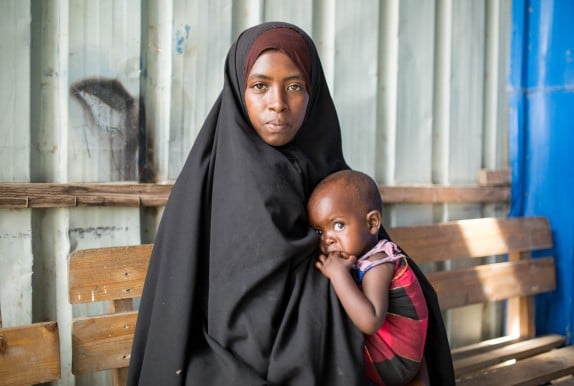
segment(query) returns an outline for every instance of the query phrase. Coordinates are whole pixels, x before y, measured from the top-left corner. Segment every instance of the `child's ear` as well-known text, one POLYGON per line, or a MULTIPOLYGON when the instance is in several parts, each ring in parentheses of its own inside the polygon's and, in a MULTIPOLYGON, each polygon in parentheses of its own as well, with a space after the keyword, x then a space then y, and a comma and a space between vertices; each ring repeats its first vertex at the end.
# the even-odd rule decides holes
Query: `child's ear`
POLYGON ((367 221, 369 228, 369 232, 374 235, 378 234, 380 226, 381 226, 381 213, 376 210, 372 210, 374 211, 370 211, 367 215, 367 221))

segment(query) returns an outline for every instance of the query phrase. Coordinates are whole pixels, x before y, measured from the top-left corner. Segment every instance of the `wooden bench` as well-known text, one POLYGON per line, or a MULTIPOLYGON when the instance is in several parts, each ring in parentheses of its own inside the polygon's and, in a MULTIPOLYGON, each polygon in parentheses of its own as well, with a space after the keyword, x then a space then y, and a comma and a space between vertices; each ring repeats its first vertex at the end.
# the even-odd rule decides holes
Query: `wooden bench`
POLYGON ((0 324, 0 386, 15 386, 28 385, 48 382, 57 380, 61 377, 59 333, 57 323, 53 321, 20 326, 2 328, 0 324))
MULTIPOLYGON (((426 274, 438 293, 442 309, 447 310, 471 304, 502 300, 507 302, 506 336, 452 350, 458 385, 536 385, 574 373, 574 346, 562 347, 566 338, 558 335, 535 337, 533 295, 554 290, 556 286, 554 258, 550 257, 531 259, 530 252, 552 248, 552 238, 549 223, 543 218, 483 218, 438 224, 388 229, 392 238, 400 245, 420 264, 472 258, 477 264, 459 269, 438 271, 426 274), (490 259, 474 259, 497 255, 508 255, 506 261, 490 263, 490 259)), ((137 312, 132 310, 132 299, 140 297, 152 245, 101 248, 76 251, 69 256, 69 287, 71 304, 102 301, 110 302, 109 314, 74 319, 72 329, 73 374, 114 368, 113 384, 124 384, 125 368, 128 364, 137 312)))
POLYGON ((506 300, 506 336, 452 350, 455 371, 458 385, 539 385, 574 373, 574 346, 558 348, 564 345, 565 337, 559 335, 535 336, 534 313, 534 295, 551 291, 556 288, 554 257, 531 258, 531 252, 549 249, 553 246, 550 226, 546 218, 483 218, 440 224, 389 229, 390 236, 419 264, 471 258, 479 263, 469 267, 426 274, 438 293, 441 309, 446 310, 472 304, 506 300), (497 255, 508 255, 506 261, 490 263, 488 259, 475 259, 497 255))

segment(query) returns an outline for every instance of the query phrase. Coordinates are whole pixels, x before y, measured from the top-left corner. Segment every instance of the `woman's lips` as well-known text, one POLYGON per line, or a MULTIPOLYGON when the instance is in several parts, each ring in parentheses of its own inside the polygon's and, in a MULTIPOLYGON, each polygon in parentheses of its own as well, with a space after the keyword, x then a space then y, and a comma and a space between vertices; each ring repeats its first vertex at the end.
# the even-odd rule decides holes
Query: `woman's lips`
POLYGON ((266 125, 271 132, 280 132, 288 130, 290 127, 289 123, 284 121, 271 121, 266 123, 266 125))

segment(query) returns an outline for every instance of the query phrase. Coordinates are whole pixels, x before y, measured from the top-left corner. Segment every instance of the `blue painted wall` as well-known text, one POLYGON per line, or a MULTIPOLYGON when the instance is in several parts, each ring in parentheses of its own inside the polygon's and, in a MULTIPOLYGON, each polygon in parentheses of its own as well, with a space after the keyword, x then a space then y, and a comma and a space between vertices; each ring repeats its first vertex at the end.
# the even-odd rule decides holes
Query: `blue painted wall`
POLYGON ((538 297, 536 303, 536 315, 537 333, 553 332, 567 335, 570 345, 572 341, 574 283, 574 0, 514 0, 513 5, 513 24, 510 79, 510 152, 512 173, 511 216, 547 216, 551 223, 555 246, 553 251, 557 261, 557 276, 558 290, 550 294, 538 297))

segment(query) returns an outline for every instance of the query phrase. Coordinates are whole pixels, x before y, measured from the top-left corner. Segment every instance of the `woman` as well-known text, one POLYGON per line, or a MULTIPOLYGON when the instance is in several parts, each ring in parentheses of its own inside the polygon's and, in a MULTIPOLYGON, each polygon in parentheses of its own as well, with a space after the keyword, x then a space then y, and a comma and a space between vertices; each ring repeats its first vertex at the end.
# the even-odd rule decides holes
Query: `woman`
POLYGON ((306 202, 313 187, 328 174, 347 167, 342 154, 339 122, 315 46, 309 36, 297 27, 286 23, 265 23, 244 31, 230 49, 226 59, 223 89, 204 123, 173 189, 157 233, 141 303, 128 376, 128 385, 310 385, 348 386, 365 384, 362 359, 362 334, 347 317, 329 283, 314 267, 317 256, 317 236, 307 223, 306 202))
POLYGON ((129 384, 150 385, 342 385, 363 385, 361 349, 362 336, 345 315, 328 283, 314 267, 317 239, 307 223, 305 208, 307 198, 315 184, 329 173, 347 167, 342 154, 339 123, 315 46, 309 37, 295 26, 283 23, 266 23, 244 31, 230 50, 226 59, 223 89, 201 130, 170 196, 156 238, 141 304, 129 373, 129 384), (266 55, 270 50, 287 55, 286 73, 274 74, 278 57, 266 55), (259 97, 268 88, 278 93, 259 97), (285 85, 280 93, 274 82, 285 85))

